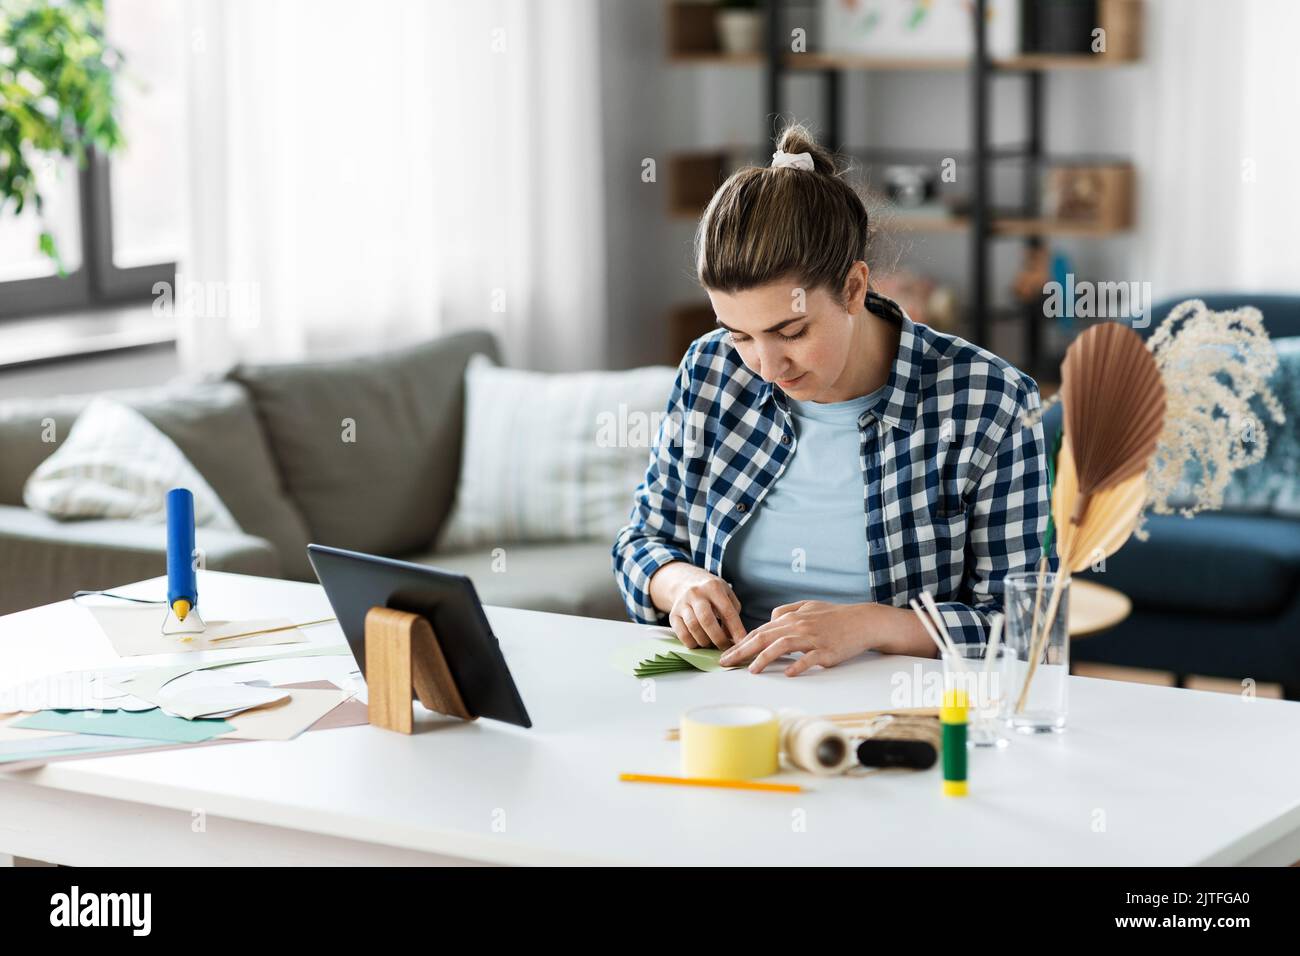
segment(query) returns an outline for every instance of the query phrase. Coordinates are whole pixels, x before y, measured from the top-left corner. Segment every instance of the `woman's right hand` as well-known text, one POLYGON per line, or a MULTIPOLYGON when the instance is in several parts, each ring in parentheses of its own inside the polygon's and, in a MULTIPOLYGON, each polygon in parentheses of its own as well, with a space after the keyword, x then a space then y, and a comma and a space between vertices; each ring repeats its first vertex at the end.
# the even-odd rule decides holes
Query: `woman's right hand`
POLYGON ((688 648, 726 648, 743 640, 747 634, 739 614, 741 605, 730 585, 719 577, 684 561, 675 561, 661 567, 652 577, 650 583, 650 597, 657 607, 668 612, 670 625, 680 641, 688 648))

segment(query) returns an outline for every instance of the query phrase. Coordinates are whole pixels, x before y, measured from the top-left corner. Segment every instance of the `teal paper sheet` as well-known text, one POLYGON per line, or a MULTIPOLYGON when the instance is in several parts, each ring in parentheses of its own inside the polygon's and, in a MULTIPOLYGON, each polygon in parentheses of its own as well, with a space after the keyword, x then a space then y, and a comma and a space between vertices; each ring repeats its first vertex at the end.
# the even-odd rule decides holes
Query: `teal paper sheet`
POLYGON ((79 711, 44 711, 10 723, 16 728, 71 732, 75 733, 135 738, 178 743, 194 743, 208 740, 235 729, 233 725, 221 720, 189 720, 168 715, 156 709, 136 712, 83 710, 79 711))

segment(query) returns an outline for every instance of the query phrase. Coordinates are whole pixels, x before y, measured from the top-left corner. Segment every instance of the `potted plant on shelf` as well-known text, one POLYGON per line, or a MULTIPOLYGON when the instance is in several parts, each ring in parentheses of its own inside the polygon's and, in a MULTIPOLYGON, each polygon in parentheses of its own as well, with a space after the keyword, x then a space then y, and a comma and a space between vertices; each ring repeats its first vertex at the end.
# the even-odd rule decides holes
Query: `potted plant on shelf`
POLYGON ((722 50, 729 54, 751 54, 761 51, 763 30, 762 11, 758 9, 758 0, 723 0, 717 13, 717 31, 722 50))

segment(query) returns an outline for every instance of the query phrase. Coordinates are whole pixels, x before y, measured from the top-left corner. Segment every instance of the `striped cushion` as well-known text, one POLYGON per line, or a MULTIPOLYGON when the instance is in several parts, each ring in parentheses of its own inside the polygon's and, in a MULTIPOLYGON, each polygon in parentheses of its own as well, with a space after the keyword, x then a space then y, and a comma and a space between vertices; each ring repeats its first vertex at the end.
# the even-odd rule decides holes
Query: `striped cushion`
POLYGON ((460 476, 452 514, 437 543, 440 551, 522 542, 604 539, 611 540, 628 518, 634 489, 646 470, 649 453, 674 380, 674 370, 664 366, 625 371, 552 374, 498 367, 481 354, 470 360, 466 372, 465 436, 460 476))
POLYGON ((100 397, 91 401, 78 416, 62 445, 36 468, 24 485, 23 501, 30 508, 58 518, 105 518, 132 519, 150 523, 166 522, 165 496, 172 487, 187 487, 193 492, 196 525, 224 530, 241 530, 224 504, 177 446, 140 413, 122 403, 100 397))

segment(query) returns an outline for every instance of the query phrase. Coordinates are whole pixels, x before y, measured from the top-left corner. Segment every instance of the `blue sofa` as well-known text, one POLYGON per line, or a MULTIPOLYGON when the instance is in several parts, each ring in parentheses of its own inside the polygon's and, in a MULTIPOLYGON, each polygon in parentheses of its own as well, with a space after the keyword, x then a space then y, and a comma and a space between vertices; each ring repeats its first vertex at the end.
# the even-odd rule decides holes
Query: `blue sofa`
MULTIPOLYGON (((1181 686, 1187 674, 1280 683, 1287 699, 1300 700, 1300 519, 1223 511, 1202 513, 1190 519, 1175 515, 1148 515, 1146 541, 1133 539, 1107 561, 1104 573, 1081 575, 1120 590, 1134 602, 1130 617, 1111 630, 1072 642, 1072 660, 1172 671, 1181 686)), ((1214 311, 1253 305, 1260 309, 1271 338, 1300 336, 1300 295, 1191 294, 1153 306, 1153 321, 1139 333, 1149 336, 1177 302, 1200 297, 1214 311)), ((1044 435, 1053 435, 1061 420, 1059 403, 1044 416, 1044 435)), ((1288 428, 1300 427, 1300 408, 1286 408, 1288 428)))

